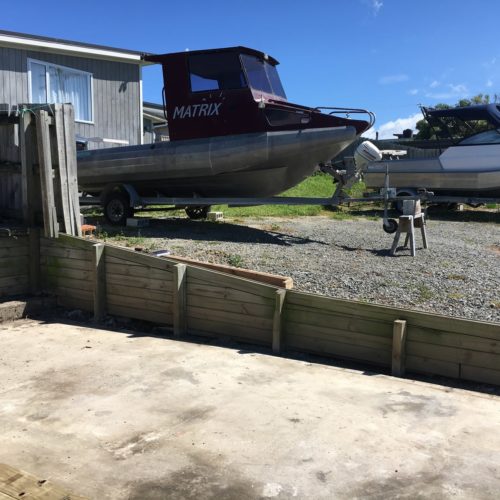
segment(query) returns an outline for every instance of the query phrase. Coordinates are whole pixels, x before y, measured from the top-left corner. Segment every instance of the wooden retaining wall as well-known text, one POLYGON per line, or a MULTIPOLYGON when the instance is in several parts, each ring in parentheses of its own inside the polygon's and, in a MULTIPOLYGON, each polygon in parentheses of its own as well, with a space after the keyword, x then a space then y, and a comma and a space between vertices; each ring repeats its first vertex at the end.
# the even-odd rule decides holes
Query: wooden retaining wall
POLYGON ((30 291, 30 239, 27 235, 15 237, 0 237, 0 298, 13 295, 25 294, 30 291))
MULTIPOLYGON (((398 375, 404 375, 405 371, 429 375, 441 375, 457 379, 500 385, 500 324, 465 320, 437 315, 326 297, 284 289, 217 272, 138 253, 130 250, 78 238, 61 235, 58 239, 41 238, 40 259, 43 288, 56 294, 61 305, 90 311, 101 319, 106 313, 149 321, 171 327, 177 337, 189 333, 212 337, 221 336, 250 343, 273 347, 274 352, 298 351, 351 360, 387 369, 398 375)), ((23 248, 16 258, 26 263, 26 246, 14 241, 4 252, 4 259, 15 253, 12 247, 23 248)), ((20 287, 27 284, 26 274, 18 276, 20 287)), ((23 264, 18 264, 17 269, 23 269, 23 264)))
POLYGON ((12 217, 20 216, 22 209, 22 186, 21 179, 22 179, 20 166, 14 165, 9 165, 0 163, 0 213, 12 217))

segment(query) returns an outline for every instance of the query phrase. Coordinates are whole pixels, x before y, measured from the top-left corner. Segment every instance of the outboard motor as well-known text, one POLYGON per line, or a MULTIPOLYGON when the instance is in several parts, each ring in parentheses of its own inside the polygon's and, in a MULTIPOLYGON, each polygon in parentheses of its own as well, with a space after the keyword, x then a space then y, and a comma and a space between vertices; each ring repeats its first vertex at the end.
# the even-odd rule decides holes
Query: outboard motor
POLYGON ((368 163, 375 161, 381 161, 383 156, 381 152, 374 144, 369 141, 364 141, 357 147, 354 153, 354 159, 358 172, 363 172, 368 163))

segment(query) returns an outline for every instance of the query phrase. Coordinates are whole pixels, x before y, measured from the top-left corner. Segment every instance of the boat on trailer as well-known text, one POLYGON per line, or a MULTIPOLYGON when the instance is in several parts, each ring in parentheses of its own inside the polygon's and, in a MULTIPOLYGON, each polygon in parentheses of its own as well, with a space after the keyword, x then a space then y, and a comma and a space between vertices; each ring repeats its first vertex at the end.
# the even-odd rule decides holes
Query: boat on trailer
POLYGON ((164 81, 163 103, 171 140, 145 145, 111 148, 78 152, 78 183, 81 190, 94 196, 99 196, 108 220, 113 223, 123 223, 133 210, 135 197, 172 197, 193 199, 193 204, 186 205, 189 216, 204 216, 208 208, 198 209, 196 199, 229 197, 244 199, 274 196, 296 185, 314 172, 320 164, 327 163, 373 125, 374 113, 361 109, 322 107, 313 108, 288 102, 277 71, 278 60, 259 51, 244 47, 227 48, 144 56, 145 60, 162 65, 164 81), (352 119, 351 115, 366 114, 365 119, 352 119))
POLYGON ((384 186, 386 173, 390 175, 390 187, 396 189, 398 194, 412 195, 424 190, 432 191, 438 197, 472 198, 480 203, 482 199, 500 199, 500 104, 492 104, 440 109, 422 108, 423 114, 429 124, 448 136, 447 144, 451 144, 438 157, 428 158, 384 160, 381 153, 372 143, 364 142, 358 148, 357 163, 362 172, 366 186, 370 188, 380 188, 384 186), (462 124, 461 131, 468 127, 470 133, 465 136, 456 137, 453 131, 457 129, 457 122, 462 124))

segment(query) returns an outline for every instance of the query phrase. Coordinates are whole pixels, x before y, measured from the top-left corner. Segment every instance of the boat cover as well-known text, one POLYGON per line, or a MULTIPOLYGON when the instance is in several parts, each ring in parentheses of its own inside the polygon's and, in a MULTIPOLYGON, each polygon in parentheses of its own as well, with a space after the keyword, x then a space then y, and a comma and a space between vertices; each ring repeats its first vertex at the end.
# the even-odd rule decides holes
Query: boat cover
POLYGON ((486 120, 497 128, 500 128, 500 105, 496 104, 485 104, 483 105, 477 105, 444 109, 440 109, 424 108, 424 114, 428 115, 435 118, 450 117, 455 117, 463 121, 482 120, 486 120))

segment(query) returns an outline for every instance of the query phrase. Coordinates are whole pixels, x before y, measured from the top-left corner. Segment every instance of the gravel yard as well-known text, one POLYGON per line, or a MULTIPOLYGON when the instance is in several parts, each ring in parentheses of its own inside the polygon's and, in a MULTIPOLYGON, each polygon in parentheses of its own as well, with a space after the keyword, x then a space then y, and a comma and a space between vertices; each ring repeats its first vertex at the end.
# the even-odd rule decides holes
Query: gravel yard
MULTIPOLYGON (((176 218, 153 220, 151 227, 141 229, 137 243, 149 250, 168 249, 173 254, 211 262, 228 264, 292 277, 297 290, 319 293, 331 296, 415 309, 478 320, 500 322, 500 225, 496 222, 462 222, 458 213, 455 220, 428 220, 427 231, 430 249, 423 250, 419 231, 417 235, 417 257, 412 259, 409 250, 399 250, 395 258, 388 255, 394 237, 382 231, 381 222, 361 217, 347 220, 336 220, 326 216, 286 218, 228 219, 221 223, 213 223, 176 218)), ((118 238, 115 242, 123 245, 127 240, 118 238)), ((127 244, 133 244, 135 238, 130 238, 127 244)))

